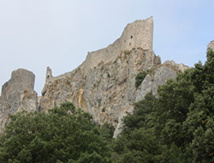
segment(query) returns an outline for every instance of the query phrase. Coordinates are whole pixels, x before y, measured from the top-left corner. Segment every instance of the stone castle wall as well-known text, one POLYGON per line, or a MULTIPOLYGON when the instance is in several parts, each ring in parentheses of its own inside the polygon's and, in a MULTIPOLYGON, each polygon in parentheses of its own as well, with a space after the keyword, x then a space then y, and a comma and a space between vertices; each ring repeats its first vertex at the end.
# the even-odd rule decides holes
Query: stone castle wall
POLYGON ((134 22, 127 25, 124 30, 121 37, 114 42, 114 43, 103 49, 97 50, 99 51, 89 52, 85 61, 82 65, 82 66, 85 70, 86 71, 94 67, 95 67, 101 62, 107 63, 114 60, 118 57, 121 52, 125 51, 129 51, 133 48, 143 48, 144 50, 148 50, 152 51, 153 47, 153 19, 152 17, 145 20, 138 20, 134 22))
MULTIPOLYGON (((144 20, 137 20, 132 23, 128 24, 125 28, 120 38, 118 39, 112 44, 108 46, 107 47, 96 51, 90 52, 88 54, 85 61, 76 69, 70 72, 54 77, 52 75, 52 71, 49 66, 48 68, 47 66, 46 77, 46 83, 51 83, 55 81, 56 80, 60 80, 66 78, 66 77, 71 75, 80 69, 86 74, 93 68, 97 67, 101 62, 105 64, 113 61, 124 52, 126 52, 126 53, 130 51, 134 48, 141 48, 141 49, 153 52, 153 17, 149 18, 144 20)), ((43 94, 45 87, 42 92, 42 94, 43 94)))

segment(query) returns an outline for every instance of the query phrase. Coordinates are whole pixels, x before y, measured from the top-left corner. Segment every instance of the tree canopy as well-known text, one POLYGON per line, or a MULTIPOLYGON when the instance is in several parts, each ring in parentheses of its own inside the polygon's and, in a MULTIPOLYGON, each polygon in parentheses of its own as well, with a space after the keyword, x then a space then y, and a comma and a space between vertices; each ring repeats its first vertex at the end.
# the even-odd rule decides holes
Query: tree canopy
POLYGON ((131 114, 124 118, 124 125, 123 130, 113 146, 115 153, 115 160, 126 163, 131 162, 176 162, 201 162, 203 163, 214 162, 214 52, 210 49, 207 53, 207 60, 203 66, 201 62, 195 64, 194 68, 188 69, 185 73, 179 74, 175 80, 168 80, 164 85, 159 88, 157 97, 153 96, 152 93, 146 95, 145 99, 135 104, 135 109, 133 115, 131 114))
POLYGON ((112 132, 106 128, 101 128, 94 123, 90 115, 81 111, 80 109, 76 109, 72 103, 64 103, 58 108, 51 109, 47 114, 42 112, 26 113, 19 113, 11 117, 11 121, 3 134, 0 138, 0 162, 18 162, 22 163, 37 162, 95 162, 109 162, 110 158, 110 151, 106 141, 112 136, 112 132))
POLYGON ((41 112, 27 113, 19 113, 11 117, 11 121, 4 131, 0 136, 0 162, 11 162, 15 163, 36 162, 65 162, 90 163, 88 162, 101 163, 115 162, 122 163, 190 163, 214 163, 214 52, 210 49, 207 53, 207 60, 204 65, 200 62, 196 64, 194 68, 190 68, 183 73, 179 74, 176 79, 168 81, 158 89, 158 94, 155 96, 150 93, 146 95, 144 100, 137 102, 133 114, 129 114, 123 120, 124 123, 121 134, 114 140, 112 138, 113 130, 108 124, 101 127, 94 123, 90 115, 81 111, 80 109, 76 109, 72 103, 64 103, 58 108, 51 109, 47 114, 41 112))

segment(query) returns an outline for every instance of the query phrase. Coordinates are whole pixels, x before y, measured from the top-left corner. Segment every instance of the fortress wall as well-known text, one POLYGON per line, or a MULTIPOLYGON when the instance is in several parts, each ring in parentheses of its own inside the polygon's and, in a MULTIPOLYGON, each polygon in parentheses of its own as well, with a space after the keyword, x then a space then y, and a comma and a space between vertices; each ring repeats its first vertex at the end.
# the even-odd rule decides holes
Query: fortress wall
POLYGON ((145 20, 138 20, 134 22, 127 25, 122 34, 122 36, 113 43, 106 48, 98 50, 99 51, 89 52, 85 61, 82 65, 86 71, 94 67, 95 67, 101 62, 107 63, 111 61, 115 60, 122 51, 129 51, 133 48, 139 48, 139 47, 145 50, 151 50, 152 52, 153 46, 153 19, 152 17, 145 20))
POLYGON ((56 80, 58 80, 62 79, 67 76, 69 76, 76 72, 79 68, 80 69, 86 74, 91 69, 98 66, 98 64, 102 62, 105 64, 111 61, 114 61, 122 52, 126 51, 130 51, 134 48, 139 48, 153 52, 153 17, 143 20, 137 20, 132 23, 128 24, 125 28, 120 38, 116 40, 113 44, 111 44, 107 47, 96 51, 90 52, 88 54, 85 61, 77 68, 74 70, 70 72, 54 77, 53 78, 51 70, 48 66, 46 76, 46 84, 51 83, 56 80))

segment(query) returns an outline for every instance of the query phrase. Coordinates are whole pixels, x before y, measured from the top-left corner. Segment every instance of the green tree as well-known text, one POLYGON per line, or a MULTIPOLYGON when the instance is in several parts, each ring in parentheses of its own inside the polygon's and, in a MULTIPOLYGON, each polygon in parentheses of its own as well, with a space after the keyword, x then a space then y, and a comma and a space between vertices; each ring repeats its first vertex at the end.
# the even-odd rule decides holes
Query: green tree
POLYGON ((123 119, 124 123, 123 131, 115 141, 113 148, 115 152, 114 159, 120 162, 176 162, 196 162, 208 163, 214 162, 214 80, 214 52, 210 49, 207 53, 207 60, 204 65, 200 62, 196 64, 194 68, 190 68, 183 73, 178 75, 176 79, 167 81, 164 85, 159 88, 157 96, 159 98, 154 97, 151 93, 145 96, 145 99, 135 104, 135 109, 133 115, 129 115, 123 119))
POLYGON ((39 112, 29 113, 19 113, 11 117, 11 121, 0 138, 1 147, 0 148, 0 162, 22 162, 20 163, 29 162, 78 162, 110 162, 110 150, 107 144, 107 139, 101 135, 101 129, 92 121, 92 117, 88 114, 83 112, 79 109, 75 109, 74 105, 71 103, 64 103, 58 108, 51 109, 47 114, 39 112))
POLYGON ((210 50, 207 53, 207 60, 204 65, 196 64, 195 70, 193 73, 192 80, 195 85, 199 85, 197 93, 194 94, 196 100, 190 105, 189 110, 188 116, 184 124, 185 129, 190 133, 192 140, 190 147, 192 151, 193 157, 194 162, 214 162, 214 138, 213 140, 214 134, 214 51, 210 50))
POLYGON ((113 147, 113 148, 116 153, 114 156, 113 160, 117 162, 122 162, 126 163, 131 162, 135 163, 142 162, 159 162, 163 161, 163 158, 161 154, 164 147, 159 141, 156 136, 155 133, 155 114, 156 98, 150 93, 145 96, 145 100, 143 100, 135 104, 135 109, 133 114, 134 115, 130 114, 128 116, 123 119, 124 125, 122 133, 119 136, 115 141, 113 147))
POLYGON ((136 88, 139 87, 142 82, 148 73, 143 71, 139 73, 138 73, 135 79, 135 86, 136 88))

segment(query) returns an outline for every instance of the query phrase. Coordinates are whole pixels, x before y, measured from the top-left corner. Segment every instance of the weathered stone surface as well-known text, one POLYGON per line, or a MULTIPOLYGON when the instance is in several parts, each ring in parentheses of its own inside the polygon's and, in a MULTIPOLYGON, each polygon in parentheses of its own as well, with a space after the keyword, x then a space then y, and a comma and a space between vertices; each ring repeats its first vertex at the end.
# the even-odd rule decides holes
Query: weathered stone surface
POLYGON ((113 135, 113 138, 117 138, 117 136, 121 133, 123 125, 123 121, 122 121, 125 116, 127 116, 127 113, 132 114, 133 114, 134 108, 132 105, 129 109, 124 112, 121 112, 121 113, 118 118, 118 122, 113 135))
MULTIPOLYGON (((138 88, 135 94, 135 102, 137 102, 143 99, 147 93, 152 92, 155 96, 157 93, 157 91, 159 86, 164 84, 169 78, 174 79, 177 75, 178 73, 182 72, 188 68, 188 67, 182 64, 175 64, 174 61, 167 61, 163 64, 159 65, 151 70, 149 72, 144 79, 141 84, 138 88)), ((123 125, 121 119, 128 114, 125 112, 121 112, 121 113, 118 119, 118 123, 114 133, 114 138, 116 138, 121 131, 122 125, 123 125)), ((127 109, 127 112, 132 113, 134 109, 132 108, 134 107, 130 107, 128 111, 127 109)))
POLYGON ((136 21, 126 27, 121 37, 108 47, 88 54, 85 62, 72 72, 61 75, 57 77, 52 77, 51 68, 47 69, 46 83, 42 93, 40 104, 40 109, 45 111, 61 104, 62 102, 69 101, 73 102, 76 107, 81 108, 92 115, 95 121, 101 124, 107 122, 113 124, 117 128, 114 134, 115 138, 120 131, 120 127, 122 124, 122 119, 127 113, 125 112, 132 112, 134 103, 144 98, 145 94, 152 91, 156 94, 158 86, 165 83, 167 79, 175 77, 177 73, 182 71, 187 67, 183 65, 176 65, 173 61, 169 61, 161 65, 161 61, 160 57, 155 55, 152 49, 153 25, 152 17, 148 19, 140 21, 136 21), (153 73, 146 76, 146 78, 138 89, 135 86, 135 78, 140 71, 148 71, 153 73))
POLYGON ((130 103, 135 100, 133 94, 135 90, 134 88, 135 76, 141 69, 151 69, 154 64, 159 64, 160 58, 156 57, 152 51, 153 37, 153 22, 152 18, 145 20, 139 20, 127 25, 121 37, 106 48, 93 52, 89 53, 83 64, 73 71, 57 77, 52 77, 51 70, 49 67, 47 71, 46 83, 42 92, 42 96, 40 104, 40 110, 46 110, 58 105, 65 101, 72 101, 77 106, 92 114, 97 121, 114 121, 114 114, 110 113, 116 111, 119 115, 119 109, 122 105, 124 110, 125 104, 130 103), (101 110, 105 110, 107 112, 102 112, 101 110), (126 88, 128 84, 128 90, 126 88))
POLYGON ((38 106, 37 98, 37 94, 34 90, 26 89, 28 90, 24 90, 24 91, 21 95, 21 103, 17 110, 17 112, 27 111, 28 112, 32 112, 37 110, 38 106))
POLYGON ((11 110, 9 111, 12 112, 16 112, 17 109, 20 105, 21 100, 20 99, 21 95, 24 91, 28 89, 33 90, 34 87, 35 75, 31 72, 24 69, 19 69, 17 70, 12 72, 12 75, 10 80, 3 85, 2 89, 1 102, 3 111, 11 110))
POLYGON ((9 114, 14 114, 20 111, 24 110, 29 111, 33 111, 37 109, 37 95, 35 91, 33 90, 34 88, 35 75, 31 72, 27 70, 23 69, 19 69, 17 70, 12 72, 12 75, 10 80, 4 84, 2 88, 2 92, 0 102, 0 128, 2 128, 8 123, 9 119, 9 114))
POLYGON ((45 87, 43 91, 43 96, 40 104, 40 108, 47 109, 56 106, 65 101, 71 101, 78 107, 93 115, 95 120, 101 123, 105 122, 116 123, 121 110, 126 110, 135 100, 135 94, 136 90, 135 85, 135 78, 138 73, 143 70, 148 70, 158 65, 154 62, 156 57, 154 53, 140 48, 134 48, 130 51, 121 52, 117 59, 106 64, 102 62, 96 67, 87 72, 87 74, 82 70, 84 69, 79 68, 74 71, 63 76, 58 77, 54 80, 48 82, 45 87))
POLYGON ((136 93, 136 100, 135 102, 139 101, 143 99, 147 93, 151 92, 155 95, 157 94, 157 90, 160 85, 162 85, 170 78, 174 79, 177 75, 178 73, 183 72, 188 68, 188 67, 182 64, 177 64, 173 61, 167 61, 160 65, 158 66, 151 71, 150 71, 141 84, 138 89, 136 93))
POLYGON ((2 113, 4 112, 0 112, 0 133, 1 133, 3 129, 9 122, 9 113, 8 112, 2 113))
POLYGON ((134 108, 133 104, 138 101, 143 99, 146 94, 151 91, 156 94, 158 86, 164 84, 168 78, 175 78, 178 72, 182 72, 188 67, 182 64, 177 64, 173 61, 168 61, 161 65, 161 58, 153 53, 153 22, 152 18, 144 20, 139 20, 127 25, 121 37, 112 44, 103 49, 89 53, 86 59, 79 67, 72 71, 62 75, 55 77, 52 76, 52 70, 48 67, 47 69, 45 85, 42 91, 42 97, 38 97, 35 91, 33 90, 35 77, 34 74, 26 70, 20 69, 13 72, 10 80, 2 87, 2 94, 0 98, 0 128, 5 126, 9 120, 9 114, 14 114, 23 110, 32 111, 36 110, 45 111, 61 104, 66 101, 70 101, 78 108, 80 108, 92 115, 95 121, 101 124, 105 123, 105 122, 113 124, 116 128, 114 135, 115 138, 120 132, 120 128, 122 125, 122 118, 127 115, 127 112, 132 113, 134 108), (145 71, 149 72, 141 84, 137 89, 135 86, 135 78, 140 71, 145 71))
POLYGON ((3 98, 7 98, 9 94, 13 93, 14 92, 21 92, 26 89, 33 89, 34 87, 35 75, 31 72, 27 70, 23 69, 19 69, 12 72, 11 79, 3 85, 2 89, 2 93, 1 97, 3 98))
POLYGON ((123 32, 121 37, 114 42, 114 43, 103 49, 101 49, 97 51, 88 53, 87 57, 85 61, 81 66, 86 71, 91 69, 92 68, 97 66, 100 62, 107 63, 116 59, 122 51, 129 51, 133 48, 137 48, 140 47, 146 50, 152 51, 153 47, 153 19, 152 17, 145 20, 138 20, 132 23, 127 25, 123 32))

